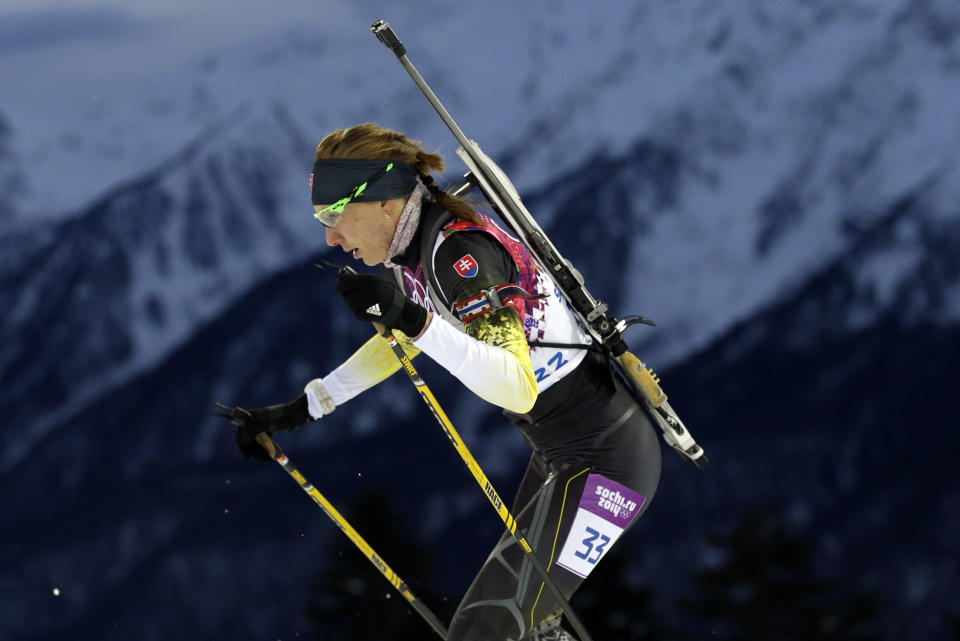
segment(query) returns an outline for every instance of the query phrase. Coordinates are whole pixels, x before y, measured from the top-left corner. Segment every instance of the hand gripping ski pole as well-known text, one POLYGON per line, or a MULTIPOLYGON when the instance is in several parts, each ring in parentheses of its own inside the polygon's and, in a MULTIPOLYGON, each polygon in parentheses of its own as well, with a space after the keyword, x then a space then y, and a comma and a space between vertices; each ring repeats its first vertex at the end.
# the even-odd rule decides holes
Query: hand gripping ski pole
POLYGON ((256 436, 256 440, 267 452, 300 486, 349 539, 354 543, 380 572, 407 601, 412 608, 421 616, 442 639, 447 638, 447 629, 432 611, 421 601, 414 596, 405 583, 386 563, 334 507, 296 468, 280 448, 267 434, 262 432, 256 436))
POLYGON ((665 440, 685 458, 701 469, 708 466, 707 457, 669 404, 653 372, 628 350, 621 333, 630 325, 636 323, 653 324, 642 316, 618 319, 607 316, 608 306, 591 295, 584 286, 584 279, 577 269, 562 256, 523 204, 515 188, 502 170, 485 155, 477 144, 466 136, 407 57, 406 49, 388 23, 379 19, 371 28, 376 37, 393 52, 460 144, 457 152, 468 168, 467 179, 481 190, 499 216, 524 242, 541 265, 545 267, 570 303, 583 325, 603 348, 636 396, 646 407, 662 431, 665 440))

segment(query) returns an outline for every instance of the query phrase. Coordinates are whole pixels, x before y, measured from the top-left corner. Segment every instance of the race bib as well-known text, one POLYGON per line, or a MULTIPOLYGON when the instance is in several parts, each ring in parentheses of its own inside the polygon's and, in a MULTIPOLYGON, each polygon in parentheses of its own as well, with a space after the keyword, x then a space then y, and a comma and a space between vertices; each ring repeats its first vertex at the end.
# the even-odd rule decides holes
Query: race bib
POLYGON ((645 497, 616 482, 597 474, 589 474, 572 527, 561 550, 557 564, 585 579, 620 536, 645 502, 645 497))

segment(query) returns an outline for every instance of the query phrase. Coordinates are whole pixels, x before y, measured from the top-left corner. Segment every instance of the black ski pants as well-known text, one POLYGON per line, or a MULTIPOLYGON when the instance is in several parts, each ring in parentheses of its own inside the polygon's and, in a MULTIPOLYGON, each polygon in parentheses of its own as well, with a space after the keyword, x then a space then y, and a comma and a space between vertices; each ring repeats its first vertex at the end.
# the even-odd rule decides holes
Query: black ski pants
MULTIPOLYGON (((510 416, 534 449, 511 511, 530 543, 567 600, 585 579, 557 563, 577 515, 588 479, 592 479, 589 489, 591 496, 596 488, 596 475, 632 490, 643 498, 625 529, 631 527, 650 504, 659 483, 661 462, 659 438, 646 412, 640 408, 620 382, 611 379, 605 365, 592 355, 565 380, 547 390, 535 409, 537 416, 510 416)), ((518 641, 527 637, 537 623, 558 616, 561 608, 543 585, 543 581, 511 533, 505 532, 476 576, 450 623, 448 641, 518 641)), ((575 534, 569 545, 580 546, 579 536, 575 534)), ((587 539, 580 553, 593 548, 587 539)), ((601 557, 594 551, 588 557, 594 562, 601 557)))

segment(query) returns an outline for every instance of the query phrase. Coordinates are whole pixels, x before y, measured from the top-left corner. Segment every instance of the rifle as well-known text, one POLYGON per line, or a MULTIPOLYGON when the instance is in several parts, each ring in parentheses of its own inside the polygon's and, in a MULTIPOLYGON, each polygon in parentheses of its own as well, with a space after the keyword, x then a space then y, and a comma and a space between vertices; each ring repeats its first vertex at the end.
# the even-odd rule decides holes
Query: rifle
POLYGON ((472 185, 479 188, 496 213, 526 245, 536 259, 547 271, 570 303, 580 322, 603 349, 611 363, 633 394, 646 408, 663 433, 664 440, 685 458, 703 470, 710 462, 669 403, 656 374, 631 352, 623 338, 623 333, 631 324, 654 324, 643 316, 629 316, 619 319, 608 314, 608 305, 592 296, 585 286, 583 276, 558 250, 523 204, 517 191, 504 172, 481 150, 479 145, 466 136, 407 57, 405 47, 387 22, 379 20, 371 26, 371 30, 381 42, 393 52, 460 144, 457 153, 468 169, 465 179, 472 185))

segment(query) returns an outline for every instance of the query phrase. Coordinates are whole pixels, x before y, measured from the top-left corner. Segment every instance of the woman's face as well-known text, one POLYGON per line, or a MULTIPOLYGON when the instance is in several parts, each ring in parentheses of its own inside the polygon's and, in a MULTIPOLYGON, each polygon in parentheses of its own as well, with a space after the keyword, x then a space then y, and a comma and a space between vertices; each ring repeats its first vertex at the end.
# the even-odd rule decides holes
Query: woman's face
MULTIPOLYGON (((326 241, 329 246, 340 246, 344 252, 351 253, 354 259, 359 259, 369 266, 380 264, 385 260, 396 228, 398 216, 393 214, 396 207, 396 201, 351 202, 344 208, 340 221, 335 227, 325 227, 326 241)), ((316 211, 322 210, 325 205, 316 205, 316 211)))

